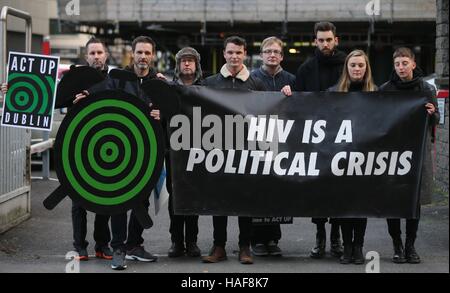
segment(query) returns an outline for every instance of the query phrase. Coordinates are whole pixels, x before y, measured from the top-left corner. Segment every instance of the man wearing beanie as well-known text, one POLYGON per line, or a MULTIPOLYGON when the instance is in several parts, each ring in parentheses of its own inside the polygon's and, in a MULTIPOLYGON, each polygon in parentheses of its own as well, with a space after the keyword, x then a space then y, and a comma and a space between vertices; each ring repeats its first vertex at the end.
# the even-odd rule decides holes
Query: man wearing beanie
MULTIPOLYGON (((170 230, 172 244, 168 252, 168 257, 179 257, 185 254, 192 257, 199 257, 201 252, 196 243, 197 242, 198 228, 198 215, 174 215, 173 211, 172 194, 170 159, 169 152, 166 153, 166 167, 167 171, 166 184, 169 195, 169 202, 170 230)), ((173 81, 176 84, 188 86, 191 85, 201 85, 202 73, 200 63, 200 54, 193 48, 189 47, 185 47, 176 54, 176 58, 175 75, 173 81)))
POLYGON ((174 80, 177 84, 184 85, 201 85, 202 73, 200 62, 200 55, 194 48, 190 47, 185 47, 179 51, 176 55, 176 63, 174 80))

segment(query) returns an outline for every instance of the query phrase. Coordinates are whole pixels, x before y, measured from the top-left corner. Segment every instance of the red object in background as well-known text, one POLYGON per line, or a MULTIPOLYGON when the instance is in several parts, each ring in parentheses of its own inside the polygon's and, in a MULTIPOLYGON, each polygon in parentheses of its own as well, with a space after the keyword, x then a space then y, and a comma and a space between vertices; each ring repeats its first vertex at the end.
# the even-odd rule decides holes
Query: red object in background
POLYGON ((42 43, 42 54, 45 55, 50 55, 51 53, 50 43, 49 39, 44 38, 43 42, 42 43))
POLYGON ((446 90, 438 90, 437 93, 437 98, 448 98, 449 96, 449 91, 448 89, 446 90))

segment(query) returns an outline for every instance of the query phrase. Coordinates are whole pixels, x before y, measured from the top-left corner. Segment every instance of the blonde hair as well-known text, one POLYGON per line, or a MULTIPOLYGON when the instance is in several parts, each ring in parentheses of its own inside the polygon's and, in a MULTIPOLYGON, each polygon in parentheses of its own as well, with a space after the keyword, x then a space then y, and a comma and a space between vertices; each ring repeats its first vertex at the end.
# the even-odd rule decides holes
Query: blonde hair
POLYGON ((280 46, 281 50, 281 54, 283 54, 283 49, 284 45, 282 40, 276 37, 272 36, 273 37, 269 37, 263 40, 260 47, 260 51, 262 52, 264 48, 265 47, 274 43, 280 46))
POLYGON ((348 63, 350 58, 355 57, 364 57, 366 65, 366 70, 363 79, 363 91, 376 91, 376 86, 373 81, 371 69, 369 61, 367 56, 364 51, 360 50, 354 50, 350 52, 346 58, 344 65, 344 68, 337 86, 337 90, 340 92, 348 92, 349 86, 350 88, 351 80, 348 71, 348 63))

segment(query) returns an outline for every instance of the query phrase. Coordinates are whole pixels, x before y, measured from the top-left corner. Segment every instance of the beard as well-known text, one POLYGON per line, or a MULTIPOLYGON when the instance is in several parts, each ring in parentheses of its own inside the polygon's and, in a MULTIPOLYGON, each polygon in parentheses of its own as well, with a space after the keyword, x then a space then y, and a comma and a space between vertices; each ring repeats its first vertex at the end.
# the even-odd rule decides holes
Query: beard
POLYGON ((149 68, 149 64, 147 63, 137 63, 136 66, 138 69, 143 70, 147 69, 149 68))

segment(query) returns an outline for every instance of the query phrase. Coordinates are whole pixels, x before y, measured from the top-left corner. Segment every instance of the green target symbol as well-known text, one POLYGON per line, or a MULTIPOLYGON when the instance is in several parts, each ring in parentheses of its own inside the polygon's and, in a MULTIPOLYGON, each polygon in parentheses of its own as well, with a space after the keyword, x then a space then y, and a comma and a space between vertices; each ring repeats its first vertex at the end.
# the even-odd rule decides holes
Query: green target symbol
POLYGON ((53 96, 52 97, 55 87, 55 83, 51 76, 42 77, 38 75, 27 73, 13 73, 8 76, 9 88, 5 100, 6 106, 6 110, 10 112, 23 113, 35 113, 41 115, 51 115, 53 96))
POLYGON ((67 194, 75 201, 79 202, 85 208, 98 214, 112 214, 123 213, 130 209, 134 209, 140 221, 148 227, 150 218, 143 208, 143 201, 148 198, 160 175, 164 157, 163 134, 160 124, 148 115, 150 111, 147 105, 136 97, 120 91, 103 91, 90 96, 74 106, 65 117, 59 129, 55 143, 55 153, 56 171, 61 184, 44 202, 45 207, 51 209, 67 194))

